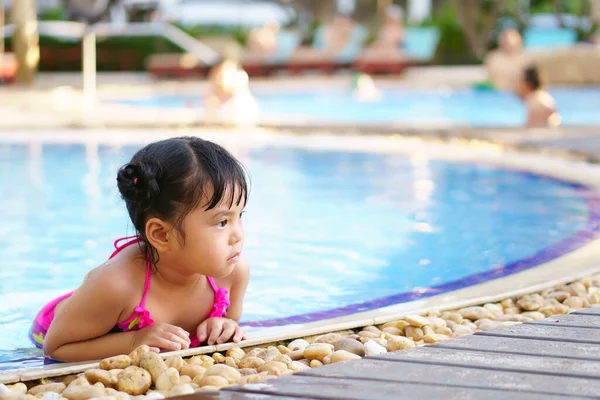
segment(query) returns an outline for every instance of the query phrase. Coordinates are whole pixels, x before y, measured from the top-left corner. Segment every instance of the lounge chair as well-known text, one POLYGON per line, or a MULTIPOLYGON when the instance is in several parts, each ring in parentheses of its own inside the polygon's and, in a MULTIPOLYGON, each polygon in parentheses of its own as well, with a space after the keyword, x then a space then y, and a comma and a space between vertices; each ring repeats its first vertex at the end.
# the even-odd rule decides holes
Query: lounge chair
POLYGON ((314 56, 297 59, 292 58, 287 64, 287 69, 292 73, 299 73, 308 70, 319 70, 326 73, 332 73, 338 69, 351 67, 352 63, 358 56, 367 37, 367 32, 365 28, 358 24, 354 24, 348 38, 346 45, 334 55, 328 55, 325 39, 325 26, 318 27, 315 33, 312 49, 314 49, 314 56))
POLYGON ((528 28, 523 33, 524 47, 529 50, 546 50, 561 47, 571 46, 577 42, 577 34, 573 29, 563 28, 528 28))
POLYGON ((430 27, 409 27, 404 29, 404 40, 402 49, 394 55, 386 55, 382 57, 369 57, 359 58, 354 64, 354 69, 360 72, 371 74, 383 73, 388 74, 394 74, 401 73, 406 67, 425 64, 431 61, 435 53, 439 39, 439 32, 436 28, 430 27))

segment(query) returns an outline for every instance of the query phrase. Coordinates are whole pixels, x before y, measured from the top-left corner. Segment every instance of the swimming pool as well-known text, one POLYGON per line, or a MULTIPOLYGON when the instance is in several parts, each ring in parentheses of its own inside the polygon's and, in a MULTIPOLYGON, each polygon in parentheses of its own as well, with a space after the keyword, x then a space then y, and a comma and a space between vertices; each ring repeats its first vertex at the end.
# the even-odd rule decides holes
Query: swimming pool
MULTIPOLYGON (((246 217, 246 253, 253 268, 242 321, 254 329, 319 320, 400 303, 449 291, 530 268, 577 248, 595 238, 598 216, 595 205, 596 194, 586 187, 530 173, 485 165, 440 161, 389 154, 315 150, 267 145, 237 153, 251 173, 252 187, 246 217)), ((115 171, 140 147, 132 146, 61 144, 0 144, 0 255, 0 369, 39 364, 39 352, 28 342, 27 333, 32 319, 44 302, 77 286, 87 271, 105 260, 111 252, 113 239, 133 232, 115 188, 115 171)))
MULTIPOLYGON (((523 126, 526 116, 522 102, 511 93, 441 87, 435 90, 417 89, 383 89, 381 99, 373 102, 363 102, 353 99, 349 89, 327 89, 283 90, 275 92, 257 89, 253 91, 259 103, 262 119, 269 121, 286 121, 291 119, 310 123, 375 124, 390 124, 424 126, 504 127, 523 126)), ((555 97, 564 126, 600 125, 600 88, 551 88, 550 93, 555 97)), ((151 106, 170 107, 199 107, 202 101, 198 96, 182 95, 165 95, 133 100, 120 100, 119 103, 145 107, 151 106)))

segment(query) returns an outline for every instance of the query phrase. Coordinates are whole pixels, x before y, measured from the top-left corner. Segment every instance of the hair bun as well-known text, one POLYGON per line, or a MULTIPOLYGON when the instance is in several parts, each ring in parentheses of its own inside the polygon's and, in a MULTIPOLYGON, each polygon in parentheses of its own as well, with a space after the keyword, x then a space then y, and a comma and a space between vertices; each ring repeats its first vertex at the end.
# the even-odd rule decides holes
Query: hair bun
POLYGON ((142 208, 150 207, 154 199, 156 199, 160 191, 158 180, 160 174, 160 170, 157 166, 145 163, 130 163, 121 167, 117 175, 117 183, 119 191, 123 199, 128 201, 141 203, 142 208))

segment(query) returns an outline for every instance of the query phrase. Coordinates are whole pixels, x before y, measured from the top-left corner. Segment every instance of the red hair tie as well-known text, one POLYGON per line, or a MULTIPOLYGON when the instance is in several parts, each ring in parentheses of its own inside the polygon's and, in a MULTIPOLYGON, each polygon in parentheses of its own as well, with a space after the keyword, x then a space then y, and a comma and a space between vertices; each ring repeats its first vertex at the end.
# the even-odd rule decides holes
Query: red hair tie
POLYGON ((137 176, 133 181, 134 185, 137 185, 138 181, 138 180, 137 176))

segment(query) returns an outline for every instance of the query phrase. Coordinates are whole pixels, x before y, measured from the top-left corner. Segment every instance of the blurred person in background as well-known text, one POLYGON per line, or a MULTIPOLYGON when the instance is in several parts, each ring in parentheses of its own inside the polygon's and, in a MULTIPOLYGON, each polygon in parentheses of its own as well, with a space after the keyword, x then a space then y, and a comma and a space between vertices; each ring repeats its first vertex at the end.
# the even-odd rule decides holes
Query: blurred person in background
POLYGON ((527 116, 526 127, 556 127, 560 125, 561 119, 558 113, 554 98, 543 88, 542 80, 537 66, 529 66, 522 71, 520 83, 516 91, 517 96, 524 102, 527 112, 527 116))
POLYGON ((212 68, 209 74, 209 88, 204 100, 206 112, 206 117, 211 120, 215 119, 219 122, 238 125, 254 124, 258 116, 258 106, 256 101, 250 90, 248 74, 242 69, 238 62, 230 59, 227 59, 212 68))
POLYGON ((523 51, 523 45, 521 36, 517 30, 513 29, 506 29, 499 34, 498 49, 490 52, 485 57, 484 64, 490 81, 494 88, 501 91, 514 91, 520 83, 523 69, 532 62, 529 55, 523 51))
POLYGON ((245 59, 256 60, 265 60, 269 59, 275 55, 278 45, 278 37, 280 29, 280 25, 275 21, 268 21, 262 27, 255 28, 250 31, 246 42, 245 59))

